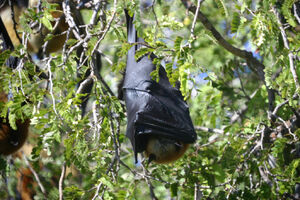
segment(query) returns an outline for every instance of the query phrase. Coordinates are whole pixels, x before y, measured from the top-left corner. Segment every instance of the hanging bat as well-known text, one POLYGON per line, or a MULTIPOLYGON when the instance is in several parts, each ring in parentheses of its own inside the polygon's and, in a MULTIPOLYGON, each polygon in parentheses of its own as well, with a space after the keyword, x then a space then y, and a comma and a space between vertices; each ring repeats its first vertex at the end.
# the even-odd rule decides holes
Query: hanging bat
MULTIPOLYGON (((156 65, 153 64, 154 54, 143 55, 137 62, 135 58, 135 53, 141 46, 137 44, 132 47, 128 52, 126 69, 124 77, 124 83, 122 89, 127 111, 127 126, 126 135, 131 141, 135 155, 136 163, 138 153, 144 152, 149 162, 153 161, 157 163, 168 163, 176 160, 182 156, 190 144, 195 142, 197 137, 189 114, 189 109, 180 91, 176 88, 172 87, 168 79, 166 72, 161 65, 159 69, 159 82, 152 80, 150 73, 156 69, 156 65)), ((128 11, 125 10, 127 25, 128 43, 138 43, 144 42, 143 39, 137 37, 137 33, 133 23, 134 17, 129 16, 128 11)))
MULTIPOLYGON (((0 118, 0 155, 9 155, 15 152, 21 148, 25 142, 28 136, 29 130, 30 120, 28 119, 23 120, 19 119, 16 121, 16 125, 17 129, 15 130, 10 126, 9 121, 7 116, 6 119, 2 118, 0 118)), ((7 96, 4 92, 0 92, 0 102, 7 102, 7 96)))
MULTIPOLYGON (((15 47, 22 43, 21 34, 17 32, 20 31, 20 16, 25 12, 28 7, 33 9, 38 6, 39 0, 0 0, 0 16, 4 24, 14 46, 15 47)), ((54 52, 60 51, 65 43, 67 35, 66 32, 69 27, 65 19, 65 16, 62 10, 62 0, 47 0, 48 3, 54 3, 58 5, 57 10, 49 12, 54 19, 58 20, 58 23, 52 21, 52 26, 56 28, 50 32, 54 35, 47 43, 44 53, 48 54, 54 52)), ((45 39, 47 35, 50 31, 46 27, 42 26, 42 28, 34 28, 34 31, 30 35, 27 46, 27 50, 31 55, 36 54, 41 59, 43 51, 42 47, 45 43, 45 39)), ((73 15, 76 20, 80 14, 77 9, 73 9, 73 15)))

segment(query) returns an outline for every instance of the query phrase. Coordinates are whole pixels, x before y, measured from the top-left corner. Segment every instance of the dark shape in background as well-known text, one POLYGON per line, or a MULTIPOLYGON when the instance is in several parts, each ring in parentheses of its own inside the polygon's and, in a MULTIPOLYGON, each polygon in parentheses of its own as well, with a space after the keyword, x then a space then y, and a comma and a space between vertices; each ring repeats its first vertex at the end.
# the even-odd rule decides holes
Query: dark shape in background
MULTIPOLYGON (((22 147, 26 140, 28 136, 29 127, 30 123, 30 119, 25 119, 24 121, 20 120, 16 121, 17 130, 15 130, 10 126, 9 122, 8 115, 4 121, 4 118, 0 118, 0 155, 7 155, 11 154, 15 152, 22 147)), ((13 51, 14 47, 1 18, 0 16, 0 34, 2 42, 2 51, 10 49, 9 50, 13 51)), ((17 66, 19 61, 19 58, 12 56, 10 56, 7 60, 6 65, 14 70, 17 66)), ((8 99, 12 98, 11 95, 7 95, 3 92, 1 87, 0 92, 0 102, 4 102, 8 101, 8 99)), ((0 5, 3 6, 4 1, 0 3, 0 5)))
MULTIPOLYGON (((13 51, 14 49, 14 47, 10 38, 3 22, 0 16, 0 34, 2 42, 2 51, 6 50, 10 49, 9 50, 13 51)), ((15 57, 11 56, 10 56, 6 63, 8 67, 15 69, 17 67, 19 59, 15 57)), ((4 6, 5 1, 0 1, 0 10, 2 6, 4 6)))

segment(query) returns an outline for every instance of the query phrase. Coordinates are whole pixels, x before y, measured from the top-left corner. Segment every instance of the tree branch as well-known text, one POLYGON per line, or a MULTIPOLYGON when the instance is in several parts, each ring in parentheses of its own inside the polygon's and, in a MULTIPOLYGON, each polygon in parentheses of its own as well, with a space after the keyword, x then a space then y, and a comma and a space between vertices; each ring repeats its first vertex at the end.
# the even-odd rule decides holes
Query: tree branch
MULTIPOLYGON (((234 55, 244 59, 248 62, 247 63, 252 70, 257 73, 260 79, 266 86, 268 93, 269 107, 269 111, 273 111, 275 98, 274 90, 271 89, 266 85, 265 80, 265 75, 264 70, 265 66, 254 57, 252 53, 245 50, 242 50, 233 46, 222 37, 222 36, 209 21, 205 15, 199 10, 197 19, 203 24, 206 29, 210 31, 220 46, 221 46, 234 55)), ((181 0, 181 1, 186 8, 187 9, 191 12, 195 14, 197 9, 197 8, 193 3, 188 0, 181 0)))

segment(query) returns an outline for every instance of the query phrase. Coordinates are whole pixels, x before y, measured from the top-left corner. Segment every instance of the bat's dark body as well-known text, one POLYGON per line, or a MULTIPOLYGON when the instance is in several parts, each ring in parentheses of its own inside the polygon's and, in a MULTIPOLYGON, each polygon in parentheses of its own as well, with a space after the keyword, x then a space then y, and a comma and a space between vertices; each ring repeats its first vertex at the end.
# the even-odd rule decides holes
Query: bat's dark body
MULTIPOLYGON (((178 89, 171 86, 165 71, 162 65, 159 70, 159 81, 158 83, 150 77, 150 73, 157 68, 152 62, 156 55, 145 55, 137 61, 135 60, 135 52, 141 45, 134 45, 128 52, 126 69, 123 88, 123 97, 125 101, 127 110, 127 118, 128 118, 126 135, 130 140, 137 158, 137 154, 146 150, 149 137, 162 138, 169 139, 187 144, 195 142, 196 138, 196 134, 189 114, 189 109, 181 93, 178 89)), ((128 41, 130 43, 143 42, 143 39, 137 37, 133 22, 133 18, 128 15, 127 11, 125 11, 127 21, 128 41)))

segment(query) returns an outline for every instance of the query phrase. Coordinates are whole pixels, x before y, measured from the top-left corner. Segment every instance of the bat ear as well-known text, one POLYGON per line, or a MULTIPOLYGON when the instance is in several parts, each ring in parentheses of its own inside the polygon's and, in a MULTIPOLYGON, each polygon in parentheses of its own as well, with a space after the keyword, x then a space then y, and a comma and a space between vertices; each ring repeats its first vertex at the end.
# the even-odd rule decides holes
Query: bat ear
POLYGON ((153 161, 157 160, 156 159, 156 155, 152 154, 150 154, 149 157, 148 161, 148 165, 153 161))

